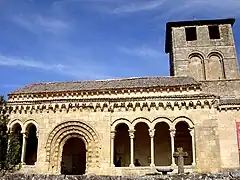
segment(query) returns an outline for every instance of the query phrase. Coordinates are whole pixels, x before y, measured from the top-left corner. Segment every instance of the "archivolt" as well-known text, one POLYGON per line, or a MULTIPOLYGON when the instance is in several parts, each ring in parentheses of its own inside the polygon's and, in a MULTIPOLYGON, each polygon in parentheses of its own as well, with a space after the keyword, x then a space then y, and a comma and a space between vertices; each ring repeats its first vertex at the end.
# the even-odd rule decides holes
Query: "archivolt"
POLYGON ((88 145, 88 153, 93 153, 97 155, 99 154, 99 151, 97 147, 99 143, 99 138, 96 132, 93 128, 86 124, 82 122, 78 121, 69 121, 62 123, 55 127, 49 135, 46 145, 46 161, 51 163, 49 164, 56 167, 55 168, 58 166, 58 162, 60 147, 61 143, 67 138, 65 137, 73 136, 73 137, 77 135, 82 137, 86 143, 87 147, 88 145), (92 147, 89 146, 91 145, 92 147))

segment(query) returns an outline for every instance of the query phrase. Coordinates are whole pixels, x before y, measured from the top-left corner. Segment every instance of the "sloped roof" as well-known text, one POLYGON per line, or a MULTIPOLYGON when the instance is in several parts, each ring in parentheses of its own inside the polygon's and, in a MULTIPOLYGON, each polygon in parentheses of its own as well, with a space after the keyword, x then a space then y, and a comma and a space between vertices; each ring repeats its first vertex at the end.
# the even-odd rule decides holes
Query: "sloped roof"
POLYGON ((122 79, 102 80, 89 80, 85 81, 67 82, 47 82, 31 84, 22 88, 19 89, 9 94, 19 94, 32 93, 49 92, 53 92, 80 91, 90 91, 95 90, 100 91, 100 90, 123 89, 141 88, 158 87, 162 87, 179 86, 194 85, 198 85, 199 83, 192 78, 190 77, 142 77, 138 78, 126 78, 122 79))
POLYGON ((240 105, 240 99, 221 99, 220 101, 220 105, 240 105))

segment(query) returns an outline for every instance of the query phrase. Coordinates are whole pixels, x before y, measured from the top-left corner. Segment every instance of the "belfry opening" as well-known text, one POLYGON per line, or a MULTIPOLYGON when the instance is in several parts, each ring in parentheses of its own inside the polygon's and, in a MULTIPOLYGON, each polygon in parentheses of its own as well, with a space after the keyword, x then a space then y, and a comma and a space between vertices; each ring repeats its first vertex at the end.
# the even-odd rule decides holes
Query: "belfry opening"
POLYGON ((85 174, 86 168, 86 149, 84 141, 80 138, 78 138, 74 137, 67 140, 63 147, 62 155, 61 168, 61 174, 72 175, 80 175, 85 174))

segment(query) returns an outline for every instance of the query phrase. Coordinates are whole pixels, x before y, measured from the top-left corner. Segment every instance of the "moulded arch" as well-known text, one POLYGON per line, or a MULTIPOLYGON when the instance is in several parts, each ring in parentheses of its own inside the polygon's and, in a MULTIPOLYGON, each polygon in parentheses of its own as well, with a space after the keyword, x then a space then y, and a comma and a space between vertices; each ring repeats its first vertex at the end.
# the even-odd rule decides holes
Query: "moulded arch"
POLYGON ((223 79, 221 78, 225 79, 226 78, 225 71, 224 63, 223 59, 224 55, 220 51, 216 50, 212 50, 207 56, 208 60, 207 63, 208 61, 208 79, 214 79, 218 78, 223 79), (214 59, 211 59, 211 57, 215 57, 214 56, 218 58, 219 59, 216 59, 214 64, 210 65, 209 63, 212 63, 212 60, 214 63, 214 59), (219 67, 218 69, 214 69, 214 68, 218 67, 219 67), (221 71, 217 73, 219 74, 216 74, 218 70, 219 71, 221 71), (214 71, 214 75, 213 73, 214 71), (217 60, 219 61, 216 61, 217 60), (212 69, 213 68, 213 71, 212 69), (222 77, 219 77, 220 76, 222 77))
POLYGON ((15 120, 9 122, 7 126, 8 130, 10 130, 11 131, 14 126, 14 125, 19 124, 23 132, 23 124, 19 119, 15 119, 15 120))
POLYGON ((179 117, 178 117, 174 119, 173 123, 173 127, 176 128, 177 123, 182 122, 186 122, 188 124, 189 128, 193 128, 194 126, 193 122, 188 118, 183 116, 179 117))
POLYGON ((174 128, 173 124, 171 120, 165 117, 159 117, 155 119, 154 118, 154 122, 153 120, 151 127, 152 125, 152 128, 155 128, 156 124, 163 122, 165 122, 167 125, 168 123, 168 125, 170 129, 174 128))
POLYGON ((148 129, 152 129, 152 124, 149 119, 142 117, 138 117, 140 118, 136 118, 132 123, 132 128, 135 129, 135 127, 137 124, 142 122, 143 123, 148 124, 146 125, 150 128, 148 129))
POLYGON ((197 56, 201 58, 203 61, 205 58, 204 52, 203 54, 201 51, 194 51, 188 54, 188 59, 192 58, 193 56, 197 56))
POLYGON ((217 50, 212 50, 212 51, 208 53, 207 58, 209 58, 214 55, 220 57, 218 58, 223 59, 224 56, 223 53, 217 50))
POLYGON ((121 118, 122 119, 118 119, 113 122, 111 126, 111 131, 115 131, 116 127, 120 124, 126 124, 130 130, 131 128, 131 124, 129 120, 121 118))
POLYGON ((189 76, 193 77, 197 80, 204 80, 206 79, 205 66, 204 60, 204 56, 201 52, 195 51, 197 52, 191 52, 188 56, 188 62, 189 62, 188 66, 189 76))
MULTIPOLYGON (((46 145, 46 161, 49 162, 49 167, 53 170, 59 170, 59 159, 60 145, 63 140, 67 137, 72 135, 76 135, 80 136, 85 139, 85 143, 86 141, 88 145, 88 152, 94 154, 94 156, 99 157, 100 150, 99 143, 99 137, 95 130, 90 126, 82 121, 78 121, 74 120, 75 121, 66 121, 57 125, 50 133, 47 140, 46 145)), ((93 160, 97 162, 97 159, 93 160)))
POLYGON ((26 121, 23 126, 23 131, 26 132, 28 127, 32 124, 35 125, 36 129, 36 132, 40 131, 39 130, 38 124, 35 120, 31 119, 30 119, 26 121))

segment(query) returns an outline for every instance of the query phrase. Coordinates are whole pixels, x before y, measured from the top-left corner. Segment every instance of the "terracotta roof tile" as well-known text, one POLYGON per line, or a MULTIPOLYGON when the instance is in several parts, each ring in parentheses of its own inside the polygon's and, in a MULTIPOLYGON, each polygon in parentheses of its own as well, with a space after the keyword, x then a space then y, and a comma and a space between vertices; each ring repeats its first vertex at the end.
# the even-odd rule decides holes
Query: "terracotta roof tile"
POLYGON ((186 85, 197 85, 200 83, 189 77, 141 77, 139 78, 126 78, 122 79, 102 80, 92 80, 72 82, 49 82, 37 83, 26 86, 15 91, 9 94, 33 93, 46 92, 50 92, 73 91, 84 91, 99 90, 122 89, 140 88, 157 87, 183 86, 186 85))

